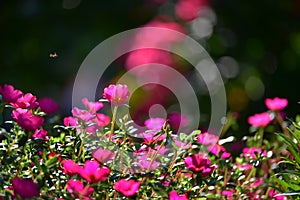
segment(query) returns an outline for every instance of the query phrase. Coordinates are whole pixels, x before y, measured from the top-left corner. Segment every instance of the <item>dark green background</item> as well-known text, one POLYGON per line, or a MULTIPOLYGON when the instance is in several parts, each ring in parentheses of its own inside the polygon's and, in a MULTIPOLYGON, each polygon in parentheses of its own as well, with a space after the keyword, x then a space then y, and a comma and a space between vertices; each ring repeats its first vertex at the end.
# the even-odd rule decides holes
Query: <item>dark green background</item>
MULTIPOLYGON (((94 47, 107 38, 119 32, 138 27, 148 22, 157 14, 158 6, 142 0, 136 0, 92 1, 82 0, 78 6, 72 9, 64 9, 61 1, 49 1, 26 0, 22 1, 0 1, 0 84, 9 83, 26 92, 31 92, 40 97, 45 96, 54 97, 63 107, 62 111, 69 111, 71 101, 71 88, 77 71, 82 61, 94 47), (59 55, 56 59, 51 59, 48 54, 55 52, 59 55)), ((215 60, 223 56, 231 56, 239 63, 241 75, 234 79, 230 80, 226 83, 226 88, 242 87, 247 75, 246 71, 254 71, 255 75, 261 78, 266 88, 264 97, 256 101, 249 101, 247 108, 243 110, 241 120, 245 123, 246 115, 264 111, 265 107, 263 101, 265 97, 285 97, 289 99, 288 116, 293 116, 300 111, 299 101, 300 57, 300 3, 296 0, 254 0, 250 1, 236 0, 215 0, 210 3, 217 17, 217 23, 214 28, 213 34, 208 40, 207 50, 215 60), (234 37, 234 43, 226 46, 226 41, 231 39, 224 33, 223 29, 230 30, 234 37)))

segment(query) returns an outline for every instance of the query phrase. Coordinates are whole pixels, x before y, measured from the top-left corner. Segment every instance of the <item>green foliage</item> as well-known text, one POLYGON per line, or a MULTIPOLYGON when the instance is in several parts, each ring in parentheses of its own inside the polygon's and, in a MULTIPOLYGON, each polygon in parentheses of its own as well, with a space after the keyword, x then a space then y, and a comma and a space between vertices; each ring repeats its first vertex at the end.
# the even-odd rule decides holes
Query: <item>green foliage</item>
POLYGON ((299 116, 297 116, 296 121, 292 123, 292 128, 289 128, 289 135, 277 133, 282 139, 285 144, 287 148, 288 154, 282 157, 282 161, 278 164, 279 168, 279 172, 275 174, 272 178, 274 182, 276 182, 281 185, 283 189, 281 195, 288 196, 292 196, 295 198, 300 198, 300 128, 299 124, 300 120, 299 116))

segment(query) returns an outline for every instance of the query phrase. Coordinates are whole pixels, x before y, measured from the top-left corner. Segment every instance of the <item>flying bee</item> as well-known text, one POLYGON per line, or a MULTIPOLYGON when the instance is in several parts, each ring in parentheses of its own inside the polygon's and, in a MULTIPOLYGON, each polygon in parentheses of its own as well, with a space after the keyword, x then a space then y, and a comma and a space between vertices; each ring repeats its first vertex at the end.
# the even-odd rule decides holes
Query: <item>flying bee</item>
POLYGON ((58 57, 58 54, 55 52, 51 53, 50 53, 49 57, 54 59, 58 57))

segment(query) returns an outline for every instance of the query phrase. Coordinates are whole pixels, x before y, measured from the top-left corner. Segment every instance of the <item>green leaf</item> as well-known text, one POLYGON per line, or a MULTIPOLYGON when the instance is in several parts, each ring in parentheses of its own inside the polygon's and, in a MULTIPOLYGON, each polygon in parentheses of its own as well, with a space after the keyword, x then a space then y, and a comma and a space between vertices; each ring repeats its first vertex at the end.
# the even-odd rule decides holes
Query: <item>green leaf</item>
POLYGON ((293 140, 291 139, 287 136, 285 134, 277 133, 275 133, 284 139, 284 142, 289 146, 287 147, 290 152, 291 152, 298 164, 300 164, 300 158, 299 153, 300 155, 300 149, 295 142, 291 141, 293 140))
MULTIPOLYGON (((288 129, 292 135, 296 140, 299 145, 300 143, 300 136, 299 131, 295 130, 292 130, 288 128, 288 129)), ((297 124, 295 123, 292 124, 296 127, 297 127, 297 124)))
POLYGON ((181 141, 185 141, 185 140, 187 136, 185 133, 180 133, 180 139, 181 141))
POLYGON ((215 194, 209 193, 211 194, 207 194, 204 196, 208 198, 217 199, 218 198, 217 194, 215 194))
POLYGON ((186 137, 186 141, 189 140, 193 140, 195 136, 201 133, 201 131, 200 130, 196 130, 194 131, 186 137))
POLYGON ((53 166, 57 163, 58 159, 58 156, 55 156, 53 157, 49 160, 46 162, 46 166, 49 168, 53 166))
POLYGON ((39 171, 43 171, 43 170, 39 162, 39 156, 36 155, 32 157, 32 159, 35 165, 39 171))

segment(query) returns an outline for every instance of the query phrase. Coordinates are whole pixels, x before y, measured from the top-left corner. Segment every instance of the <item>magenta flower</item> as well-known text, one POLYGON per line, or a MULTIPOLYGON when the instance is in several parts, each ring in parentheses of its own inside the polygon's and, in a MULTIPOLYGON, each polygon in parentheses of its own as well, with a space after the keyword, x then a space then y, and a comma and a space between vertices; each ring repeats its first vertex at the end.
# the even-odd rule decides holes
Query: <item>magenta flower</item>
POLYGON ((169 194, 169 200, 188 200, 187 194, 178 195, 178 193, 174 190, 172 190, 169 194))
POLYGON ((149 144, 150 144, 156 141, 160 141, 165 139, 166 138, 166 134, 162 134, 156 135, 156 132, 152 131, 145 131, 147 132, 141 133, 142 138, 143 136, 144 142, 144 143, 149 144))
POLYGON ((185 162, 185 166, 192 171, 197 173, 200 172, 202 176, 206 176, 210 174, 215 168, 215 166, 212 166, 210 161, 207 157, 200 153, 190 156, 186 157, 184 161, 185 162))
POLYGON ((15 90, 13 86, 11 85, 9 85, 5 84, 2 88, 0 85, 0 93, 5 101, 9 103, 16 103, 17 101, 23 94, 20 90, 15 90))
MULTIPOLYGON (((142 65, 145 64, 153 63, 157 63, 162 64, 168 66, 172 65, 172 57, 170 53, 168 52, 157 49, 153 49, 147 48, 148 49, 143 48, 145 49, 141 49, 130 52, 127 58, 125 66, 128 70, 142 65)), ((149 72, 151 72, 151 68, 143 69, 144 70, 149 70, 149 72)), ((144 73, 148 71, 143 71, 144 73)))
POLYGON ((106 167, 99 168, 99 164, 97 161, 93 161, 90 160, 86 161, 83 168, 80 168, 79 173, 82 178, 91 183, 95 183, 101 181, 105 181, 109 175, 110 174, 110 170, 106 167))
POLYGON ((118 84, 116 85, 110 84, 106 89, 105 87, 103 97, 110 101, 114 106, 120 106, 125 104, 128 100, 130 93, 128 90, 127 86, 125 85, 118 84))
POLYGON ((174 112, 176 113, 172 113, 168 115, 169 122, 172 127, 176 130, 180 129, 178 128, 180 127, 184 128, 185 127, 188 125, 190 120, 189 120, 188 116, 178 113, 174 112))
POLYGON ((107 149, 98 148, 93 154, 93 158, 95 158, 98 162, 103 163, 105 163, 112 160, 114 157, 114 153, 111 151, 107 149))
POLYGON ((40 108, 41 108, 41 112, 42 111, 49 115, 55 113, 59 108, 58 104, 51 98, 45 97, 46 98, 42 98, 38 100, 40 108))
POLYGON ((48 132, 46 130, 40 129, 41 130, 36 129, 34 135, 33 133, 32 138, 37 139, 42 139, 49 140, 49 137, 47 136, 48 132))
POLYGON ((24 95, 17 99, 16 103, 11 103, 11 105, 12 105, 16 108, 30 109, 34 109, 35 108, 39 105, 37 101, 35 100, 37 100, 36 96, 35 96, 30 93, 28 93, 24 95))
POLYGON ((206 0, 179 0, 175 6, 175 12, 177 16, 178 17, 183 20, 188 21, 190 21, 194 19, 199 15, 199 11, 201 8, 202 7, 206 6, 207 2, 206 0))
POLYGON ((95 115, 87 111, 88 110, 83 110, 76 107, 74 107, 71 112, 72 112, 73 116, 83 121, 87 122, 93 119, 94 117, 95 119, 95 115))
POLYGON ((248 119, 248 123, 253 126, 258 128, 259 127, 266 127, 272 120, 270 114, 266 112, 264 112, 262 113, 256 114, 252 116, 251 115, 248 119))
POLYGON ((275 189, 271 189, 269 192, 269 197, 271 197, 275 199, 276 200, 285 200, 286 199, 284 195, 276 196, 278 193, 275 189))
POLYGON ((252 147, 245 147, 242 152, 243 152, 243 154, 245 157, 249 157, 255 159, 257 159, 257 155, 261 155, 262 157, 266 157, 267 155, 267 151, 265 150, 260 149, 262 148, 252 147))
POLYGON ((226 199, 231 200, 233 199, 234 190, 230 189, 231 190, 226 190, 222 191, 222 195, 227 197, 226 198, 226 199))
POLYGON ((211 146, 216 144, 218 142, 219 138, 217 135, 210 134, 206 132, 199 134, 198 135, 198 141, 199 143, 207 146, 211 146))
POLYGON ((70 160, 64 160, 62 161, 63 171, 66 174, 72 176, 79 173, 79 171, 81 167, 72 160, 68 159, 70 160))
POLYGON ((165 119, 161 118, 150 118, 146 120, 144 124, 145 124, 146 127, 150 130, 156 131, 160 131, 163 127, 163 126, 166 121, 165 119))
POLYGON ((133 196, 136 194, 137 194, 138 191, 141 183, 133 180, 131 180, 122 179, 114 183, 114 189, 119 192, 123 194, 123 195, 128 197, 133 196))
MULTIPOLYGON (((145 29, 147 30, 143 30, 139 31, 135 38, 137 40, 134 42, 141 44, 150 44, 155 45, 164 44, 168 45, 171 43, 180 41, 182 38, 182 36, 175 35, 168 32, 162 33, 164 32, 159 31, 156 29, 151 29, 153 30, 145 29)), ((184 33, 186 32, 184 28, 178 23, 171 21, 167 21, 160 19, 154 19, 143 26, 146 27, 153 27, 169 29, 175 31, 179 32, 184 33)), ((144 48, 139 50, 154 50, 162 52, 167 52, 158 49, 152 48, 144 48)), ((153 59, 157 59, 158 55, 153 56, 149 51, 148 54, 150 54, 153 59)), ((164 64, 165 63, 157 62, 153 62, 156 63, 164 64)), ((163 55, 160 57, 165 58, 163 55)), ((146 63, 150 63, 152 62, 148 62, 146 63)))
POLYGON ((65 117, 64 120, 64 125, 67 126, 79 126, 78 119, 70 116, 69 117, 65 117))
POLYGON ((40 116, 32 114, 32 111, 20 108, 15 109, 17 110, 13 110, 12 115, 13 119, 23 128, 28 131, 33 131, 37 129, 44 124, 44 118, 40 116))
POLYGON ((262 178, 256 178, 256 179, 252 184, 248 185, 250 189, 251 188, 256 188, 262 185, 264 182, 262 178))
POLYGON ((39 186, 30 179, 22 178, 15 177, 15 178, 11 180, 11 181, 13 188, 15 194, 20 196, 22 198, 30 198, 37 197, 40 195, 40 191, 39 186))
MULTIPOLYGON (((155 161, 152 161, 149 155, 145 153, 141 156, 136 158, 137 162, 137 165, 143 169, 146 170, 153 170, 157 168, 161 163, 154 160, 155 161)), ((153 150, 153 154, 155 153, 153 150)), ((151 153, 150 154, 151 156, 151 153)))
POLYGON ((251 164, 246 164, 242 165, 238 163, 236 164, 237 168, 238 168, 243 171, 245 170, 249 170, 253 167, 252 166, 251 164))
POLYGON ((270 98, 265 99, 265 103, 268 109, 274 111, 280 111, 284 109, 288 104, 288 100, 284 98, 280 98, 276 97, 273 99, 268 99, 270 98))
POLYGON ((84 185, 81 181, 72 179, 70 179, 67 184, 67 191, 70 193, 74 194, 74 196, 85 199, 89 199, 87 197, 94 192, 94 188, 89 186, 84 186, 84 185))
POLYGON ((231 155, 231 154, 227 152, 223 152, 221 156, 222 159, 226 159, 230 157, 231 155))
POLYGON ((110 122, 110 118, 107 116, 103 114, 99 113, 98 114, 97 112, 96 117, 94 120, 99 127, 103 127, 108 125, 110 122))
POLYGON ((222 153, 227 151, 226 150, 224 147, 224 146, 217 144, 216 144, 212 146, 208 146, 210 147, 208 148, 211 153, 217 156, 219 156, 220 152, 222 153))
POLYGON ((87 98, 83 98, 82 101, 82 102, 86 108, 87 108, 89 112, 94 113, 95 113, 103 107, 103 103, 99 102, 92 102, 88 101, 88 99, 87 98))

